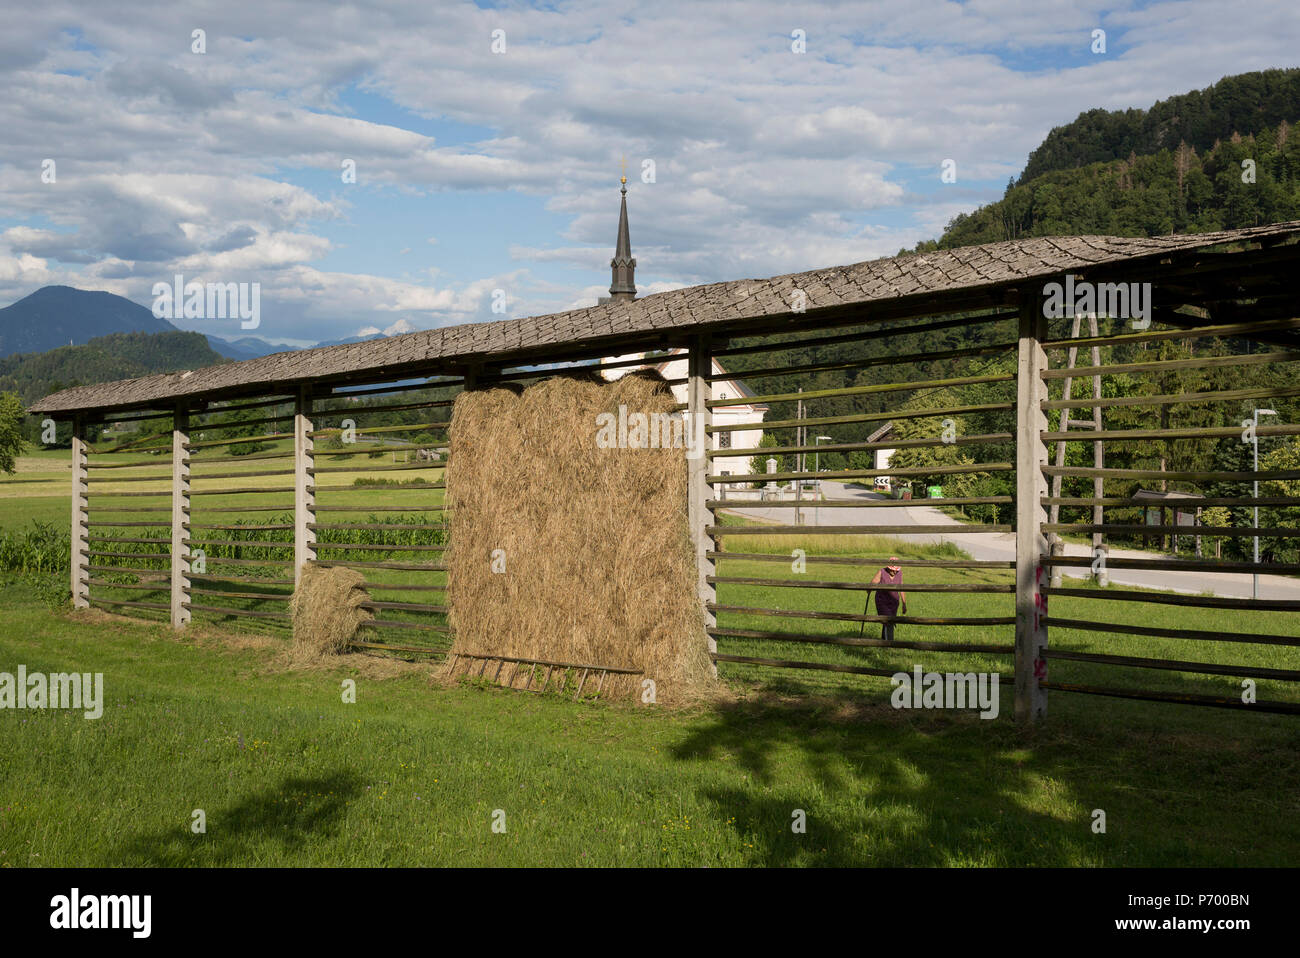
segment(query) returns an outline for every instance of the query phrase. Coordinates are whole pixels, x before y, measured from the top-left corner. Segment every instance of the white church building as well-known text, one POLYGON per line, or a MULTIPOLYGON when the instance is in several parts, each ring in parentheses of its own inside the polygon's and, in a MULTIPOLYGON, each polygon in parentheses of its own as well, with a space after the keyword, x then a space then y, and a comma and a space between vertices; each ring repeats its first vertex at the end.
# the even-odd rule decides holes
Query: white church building
MULTIPOLYGON (((747 403, 713 408, 712 421, 714 426, 748 425, 753 427, 714 433, 711 438, 713 450, 757 448, 762 437, 762 423, 769 406, 761 403, 747 403)), ((644 365, 632 365, 601 371, 605 379, 614 380, 636 369, 653 369, 670 382, 673 395, 679 403, 687 403, 687 383, 673 380, 686 380, 688 373, 687 349, 679 348, 650 359, 644 365)), ((711 475, 742 475, 765 471, 765 467, 753 470, 751 460, 757 454, 752 453, 735 457, 719 456, 712 460, 711 475)), ((754 395, 740 379, 716 379, 711 384, 711 400, 722 400, 748 397, 754 395)), ((607 363, 643 358, 643 353, 603 359, 607 363)), ((724 375, 728 372, 714 358, 712 371, 713 375, 724 375)), ((733 484, 722 484, 729 489, 749 488, 749 481, 733 484)))

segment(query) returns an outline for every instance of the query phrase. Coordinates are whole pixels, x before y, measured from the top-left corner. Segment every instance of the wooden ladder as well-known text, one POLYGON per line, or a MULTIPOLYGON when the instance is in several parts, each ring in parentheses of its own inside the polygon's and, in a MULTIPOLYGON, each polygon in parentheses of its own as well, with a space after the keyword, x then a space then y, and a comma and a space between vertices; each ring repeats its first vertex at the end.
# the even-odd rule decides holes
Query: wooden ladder
MULTIPOLYGON (((1071 407, 1061 409, 1059 432, 1067 433, 1071 427, 1103 431, 1101 406, 1095 405, 1092 421, 1070 419, 1071 407)), ((1094 469, 1104 468, 1104 443, 1099 439, 1094 442, 1094 469)), ((1058 439, 1055 450, 1055 465, 1059 468, 1065 465, 1067 441, 1058 439)), ((1059 473, 1052 477, 1050 496, 1060 498, 1063 478, 1059 473)), ((1051 589, 1061 586, 1062 572, 1061 566, 1053 566, 1049 583, 1051 589)), ((1067 370, 1076 369, 1078 346, 1069 346, 1067 357, 1067 370)), ((1092 398, 1098 402, 1102 397, 1100 374, 1092 377, 1092 398)), ((1074 376, 1067 376, 1063 381, 1062 399, 1068 401, 1071 397, 1074 376)), ((1095 339, 1098 335, 1097 313, 1091 311, 1088 315, 1090 336, 1095 339)), ((1073 317, 1071 339, 1079 339, 1082 316, 1076 312, 1073 317)), ((1060 504, 1052 504, 1049 508, 1049 523, 1059 523, 1060 504)), ((1103 495, 1103 479, 1099 475, 1094 478, 1094 497, 1100 499, 1103 495)), ((1100 349, 1094 344, 1091 348, 1091 366, 1100 366, 1100 349)), ((1102 506, 1093 505, 1093 524, 1103 524, 1102 506)), ((1094 556, 1104 545, 1102 533, 1093 533, 1094 556)), ((1054 532, 1051 537, 1052 546, 1064 544, 1054 532)), ((1104 571, 1099 577, 1099 584, 1106 585, 1106 578, 1104 571)))
POLYGON ((505 656, 461 652, 452 654, 448 674, 455 676, 462 660, 466 664, 460 675, 486 679, 490 665, 495 664, 495 669, 488 680, 504 688, 520 691, 544 693, 555 678, 559 693, 566 693, 575 676, 577 687, 573 697, 574 701, 581 700, 589 679, 599 677, 594 692, 589 693, 591 698, 599 698, 610 675, 642 675, 642 670, 573 663, 566 663, 505 656), (502 682, 502 674, 508 664, 514 665, 506 680, 502 682), (533 686, 541 669, 546 669, 539 684, 533 686), (521 687, 516 683, 521 674, 526 678, 521 687))

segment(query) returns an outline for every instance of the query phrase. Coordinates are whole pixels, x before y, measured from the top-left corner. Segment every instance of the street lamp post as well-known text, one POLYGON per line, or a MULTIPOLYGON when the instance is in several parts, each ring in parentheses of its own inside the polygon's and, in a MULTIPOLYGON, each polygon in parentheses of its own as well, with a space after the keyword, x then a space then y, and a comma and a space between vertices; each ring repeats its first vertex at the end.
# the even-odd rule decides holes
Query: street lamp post
MULTIPOLYGON (((1270 409, 1261 409, 1255 408, 1252 421, 1253 457, 1253 470, 1256 475, 1253 485, 1253 498, 1257 500, 1259 491, 1257 475, 1259 462, 1258 451, 1258 436, 1259 418, 1260 414, 1277 415, 1277 411, 1270 409)), ((1256 530, 1253 549, 1253 562, 1257 567, 1259 562, 1259 537, 1257 533, 1259 526, 1259 505, 1255 505, 1253 511, 1253 523, 1256 530)), ((1254 599, 1259 599, 1259 576, 1257 570, 1253 574, 1253 587, 1252 594, 1254 599)))

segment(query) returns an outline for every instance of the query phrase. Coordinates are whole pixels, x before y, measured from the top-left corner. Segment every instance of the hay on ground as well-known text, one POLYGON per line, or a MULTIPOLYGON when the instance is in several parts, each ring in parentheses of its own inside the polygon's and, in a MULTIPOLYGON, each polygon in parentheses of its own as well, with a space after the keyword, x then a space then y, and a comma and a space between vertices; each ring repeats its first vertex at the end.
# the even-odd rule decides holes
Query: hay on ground
MULTIPOLYGON (((497 387, 464 392, 455 401, 450 427, 455 464, 447 473, 447 497, 451 510, 451 538, 447 556, 450 617, 455 637, 453 652, 505 656, 642 670, 656 685, 657 700, 662 704, 692 700, 712 685, 703 613, 698 600, 694 556, 687 520, 687 462, 683 448, 599 448, 597 441, 599 414, 670 414, 676 402, 658 374, 632 374, 608 384, 595 377, 559 377, 536 383, 521 393, 497 387), (493 555, 505 561, 505 572, 493 572, 493 555)), ((604 687, 611 697, 641 692, 641 676, 620 676, 604 687)))
POLYGON ((310 562, 303 567, 299 582, 290 600, 295 657, 307 659, 344 654, 361 625, 374 618, 371 611, 360 606, 370 599, 362 573, 343 567, 323 567, 310 562))

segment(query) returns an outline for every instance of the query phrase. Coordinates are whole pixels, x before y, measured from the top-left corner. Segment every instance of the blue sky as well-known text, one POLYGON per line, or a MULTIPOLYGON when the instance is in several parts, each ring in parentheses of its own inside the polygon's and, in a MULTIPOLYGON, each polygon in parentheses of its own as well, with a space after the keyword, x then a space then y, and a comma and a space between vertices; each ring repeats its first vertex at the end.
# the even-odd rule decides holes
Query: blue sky
MULTIPOLYGON (((263 338, 307 344, 378 329, 394 332, 490 319, 493 290, 504 290, 510 316, 588 306, 606 289, 617 217, 619 159, 627 156, 632 234, 641 294, 704 282, 770 275, 885 256, 939 234, 951 216, 997 198, 1047 132, 1092 107, 1139 107, 1243 71, 1296 65, 1297 15, 1290 0, 1255 0, 1249 7, 1201 0, 1107 4, 1078 0, 913 0, 811 4, 575 2, 482 4, 396 0, 364 7, 310 2, 82 3, 48 0, 0 36, 0 305, 52 283, 108 290, 150 305, 152 284, 180 272, 190 281, 261 283, 263 338), (943 160, 956 160, 957 183, 940 182, 943 160), (1094 29, 1106 30, 1106 53, 1091 51, 1094 29), (341 163, 356 162, 357 183, 342 182, 341 163), (56 182, 41 179, 46 159, 56 161, 56 182), (205 30, 205 52, 191 49, 195 29, 205 30), (639 176, 647 158, 656 165, 654 183, 639 176), (805 33, 806 51, 791 48, 795 30, 805 33), (504 31, 505 50, 492 52, 494 31, 504 31)), ((234 322, 192 320, 178 324, 222 336, 243 335, 234 322)))

